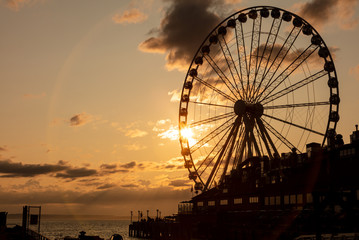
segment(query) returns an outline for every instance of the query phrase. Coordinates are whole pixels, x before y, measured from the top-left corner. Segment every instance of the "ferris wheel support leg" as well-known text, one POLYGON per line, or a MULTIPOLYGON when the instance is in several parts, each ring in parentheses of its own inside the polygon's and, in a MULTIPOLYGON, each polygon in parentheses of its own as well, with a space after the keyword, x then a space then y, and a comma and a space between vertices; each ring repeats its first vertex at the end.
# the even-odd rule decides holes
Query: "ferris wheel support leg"
POLYGON ((258 119, 256 119, 257 121, 257 125, 259 128, 260 138, 261 136, 262 141, 263 141, 267 151, 267 153, 270 159, 273 159, 274 158, 272 154, 272 152, 269 145, 264 133, 262 129, 259 125, 258 123, 258 119))
MULTIPOLYGON (((236 124, 235 123, 231 130, 226 141, 223 146, 221 151, 213 168, 209 176, 205 185, 205 189, 209 189, 208 188, 213 180, 213 177, 219 166, 219 164, 221 161, 229 143, 233 135, 233 133, 236 128, 236 124)), ((235 120, 238 121, 238 118, 235 120)))
POLYGON ((227 171, 229 163, 231 159, 233 151, 233 149, 235 145, 237 138, 239 127, 240 127, 242 118, 240 117, 239 116, 236 120, 234 128, 235 129, 233 133, 232 138, 226 160, 223 172, 221 176, 220 183, 223 181, 227 171))
MULTIPOLYGON (((272 148, 275 155, 277 157, 279 157, 279 154, 275 146, 266 129, 261 119, 259 118, 257 118, 257 123, 259 127, 262 132, 264 139, 267 139, 269 143, 272 148)), ((273 155, 271 159, 272 161, 275 157, 273 155)))

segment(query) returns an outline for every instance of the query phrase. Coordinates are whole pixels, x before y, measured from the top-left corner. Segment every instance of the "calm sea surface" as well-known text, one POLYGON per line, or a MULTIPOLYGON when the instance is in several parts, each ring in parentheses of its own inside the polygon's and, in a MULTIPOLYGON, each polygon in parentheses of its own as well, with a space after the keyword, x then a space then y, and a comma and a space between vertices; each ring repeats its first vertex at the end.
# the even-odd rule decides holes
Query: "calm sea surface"
MULTIPOLYGON (((67 236, 74 237, 78 237, 80 231, 85 231, 87 235, 94 236, 98 236, 106 240, 110 238, 114 234, 120 234, 125 239, 132 240, 136 240, 139 238, 133 238, 128 236, 128 226, 131 221, 127 220, 69 220, 41 220, 41 227, 40 231, 43 236, 47 237, 52 240, 58 239, 62 239, 67 236)), ((10 224, 16 224, 21 225, 21 221, 13 220, 8 220, 8 228, 10 224)))

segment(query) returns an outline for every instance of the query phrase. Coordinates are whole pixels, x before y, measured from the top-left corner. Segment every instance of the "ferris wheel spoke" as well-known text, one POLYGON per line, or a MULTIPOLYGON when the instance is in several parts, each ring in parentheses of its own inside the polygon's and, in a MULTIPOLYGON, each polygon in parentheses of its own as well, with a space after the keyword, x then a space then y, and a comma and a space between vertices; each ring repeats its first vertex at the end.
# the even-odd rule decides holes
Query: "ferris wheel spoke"
MULTIPOLYGON (((228 128, 226 132, 220 139, 207 155, 205 159, 200 163, 197 169, 197 172, 198 170, 200 177, 205 172, 207 168, 211 165, 213 161, 217 156, 220 152, 221 151, 217 151, 213 157, 213 153, 218 147, 222 141, 226 137, 228 133, 231 129, 232 128, 228 128), (204 164, 204 169, 199 172, 199 171, 204 164), (207 162, 208 159, 210 159, 208 163, 207 162)), ((232 126, 233 128, 233 125, 232 126)))
POLYGON ((270 91, 261 99, 264 100, 277 88, 303 63, 319 46, 312 44, 306 48, 295 60, 291 62, 289 66, 282 72, 281 72, 279 76, 269 83, 262 93, 266 92, 267 88, 270 91), (269 87, 274 84, 275 85, 271 88, 269 87))
POLYGON ((242 91, 245 99, 246 101, 248 98, 248 96, 245 90, 244 82, 248 75, 248 65, 246 55, 245 41, 244 37, 242 21, 239 25, 238 23, 235 28, 236 41, 237 47, 237 52, 239 61, 239 65, 241 74, 240 82, 242 87, 242 91))
POLYGON ((294 126, 298 128, 300 128, 307 131, 314 133, 321 136, 322 136, 326 135, 322 133, 306 127, 290 122, 287 121, 276 117, 265 114, 262 115, 273 119, 284 123, 289 125, 294 126))
POLYGON ((279 155, 278 151, 269 134, 265 127, 261 118, 257 118, 257 123, 262 135, 262 139, 266 146, 267 150, 267 152, 270 158, 273 159, 274 159, 276 154, 276 156, 280 156, 279 155), (272 153, 273 150, 273 155, 272 153))
POLYGON ((237 129, 240 122, 241 121, 239 117, 237 117, 235 123, 231 129, 225 142, 221 149, 216 161, 205 184, 205 189, 207 189, 209 187, 213 180, 216 172, 218 171, 220 163, 223 161, 223 157, 224 157, 227 150, 227 148, 231 139, 233 138, 235 130, 237 129))
MULTIPOLYGON (((264 144, 268 155, 270 159, 273 159, 273 156, 269 145, 267 140, 265 136, 265 134, 261 129, 260 122, 259 124, 260 119, 257 118, 256 121, 257 121, 256 128, 259 136, 264 144)), ((263 122, 262 125, 263 127, 263 122)), ((263 153, 264 155, 264 150, 263 153)))
POLYGON ((265 106, 263 108, 264 110, 275 109, 293 108, 300 107, 312 107, 324 105, 330 105, 330 103, 329 101, 326 101, 322 102, 313 102, 307 103, 289 104, 283 105, 265 106))
POLYGON ((219 107, 228 108, 232 108, 233 110, 233 106, 232 106, 217 104, 202 102, 192 101, 188 101, 191 103, 198 105, 205 105, 219 107))
MULTIPOLYGON (((283 61, 292 47, 295 41, 299 35, 301 31, 301 28, 293 27, 291 31, 287 37, 285 41, 279 50, 277 54, 271 63, 271 64, 268 69, 264 73, 262 78, 262 82, 264 79, 268 79, 266 84, 265 85, 264 89, 266 89, 268 85, 271 81, 274 76, 281 65, 283 61)), ((260 86, 259 88, 258 86, 252 99, 256 100, 262 95, 263 91, 260 90, 260 86)))
POLYGON ((196 80, 205 86, 211 89, 221 95, 225 98, 233 102, 237 102, 235 101, 237 100, 232 97, 228 95, 222 91, 210 84, 198 77, 194 77, 195 81, 196 80))
POLYGON ((233 168, 235 168, 240 160, 242 159, 240 157, 241 153, 240 155, 240 150, 243 144, 244 144, 243 139, 244 141, 243 133, 244 135, 244 128, 243 123, 240 127, 238 138, 236 145, 235 155, 233 163, 233 168))
MULTIPOLYGON (((291 150, 294 149, 296 149, 294 145, 288 140, 280 133, 267 122, 263 119, 262 120, 263 122, 265 127, 278 139, 291 150)), ((298 151, 301 153, 299 150, 298 151)))
POLYGON ((228 125, 229 122, 232 121, 235 116, 232 117, 218 127, 209 133, 193 145, 190 149, 191 153, 193 153, 210 141, 217 136, 227 129, 231 127, 233 124, 228 125))
POLYGON ((230 117, 234 116, 235 114, 234 112, 231 112, 227 113, 212 117, 194 122, 188 125, 189 129, 190 128, 200 125, 206 124, 217 121, 230 117))
POLYGON ((265 152, 263 148, 262 143, 263 142, 262 139, 261 133, 258 127, 258 124, 255 124, 254 126, 255 132, 256 130, 257 141, 259 145, 260 149, 260 151, 261 155, 265 155, 265 152))
MULTIPOLYGON (((264 79, 264 78, 260 77, 263 76, 267 69, 270 58, 272 55, 273 50, 276 40, 277 40, 278 32, 282 23, 282 18, 273 18, 273 21, 270 29, 268 35, 266 42, 262 51, 262 55, 258 65, 257 68, 254 80, 261 79, 261 80, 258 85, 258 89, 261 86, 264 79), (265 60, 265 66, 264 68, 260 67, 262 66, 263 57, 265 60), (267 55, 267 49, 269 46, 269 54, 267 55), (266 54, 267 56, 266 58, 264 57, 266 54)), ((254 83, 253 85, 254 90, 253 95, 256 91, 256 87, 254 83)))
POLYGON ((259 148, 258 142, 255 136, 254 129, 255 129, 253 126, 251 133, 250 131, 250 135, 251 143, 253 144, 255 152, 256 152, 257 156, 260 156, 258 157, 262 156, 262 154, 259 148))
POLYGON ((249 64, 248 68, 249 70, 247 74, 248 74, 247 83, 247 88, 246 90, 249 97, 251 96, 251 88, 252 90, 251 82, 252 80, 252 85, 255 80, 254 79, 255 72, 258 59, 259 44, 260 38, 260 33, 261 27, 262 17, 258 17, 254 19, 253 18, 252 32, 251 39, 251 43, 249 59, 249 64), (257 52, 254 55, 253 51, 257 52), (251 61, 256 61, 254 62, 251 61))
MULTIPOLYGON (((261 18, 256 18, 254 27, 252 36, 251 53, 250 53, 252 57, 252 54, 255 60, 255 64, 250 71, 250 79, 252 79, 252 82, 250 86, 249 92, 249 96, 253 95, 252 94, 252 92, 255 88, 256 79, 258 66, 259 60, 259 52, 261 35, 262 21, 262 16, 259 17, 261 18), (253 51, 255 51, 255 54, 253 54, 253 51)), ((250 64, 252 64, 251 62, 250 60, 250 64)))
POLYGON ((232 77, 233 83, 233 84, 228 80, 239 95, 242 100, 243 98, 243 97, 238 87, 237 83, 240 79, 239 73, 235 63, 233 59, 232 54, 228 46, 225 36, 221 35, 223 36, 219 38, 219 42, 225 59, 229 70, 232 77))
MULTIPOLYGON (((236 88, 215 62, 210 55, 205 55, 204 57, 209 64, 218 76, 219 78, 225 85, 235 98, 238 99, 237 93, 236 95, 235 92, 237 92, 237 89, 236 88)), ((239 97, 240 95, 240 93, 238 92, 239 97)))
POLYGON ((319 79, 328 74, 325 70, 322 70, 318 72, 304 79, 303 79, 292 85, 271 95, 267 95, 269 96, 264 100, 261 101, 261 104, 265 105, 273 101, 290 93, 313 82, 319 79))

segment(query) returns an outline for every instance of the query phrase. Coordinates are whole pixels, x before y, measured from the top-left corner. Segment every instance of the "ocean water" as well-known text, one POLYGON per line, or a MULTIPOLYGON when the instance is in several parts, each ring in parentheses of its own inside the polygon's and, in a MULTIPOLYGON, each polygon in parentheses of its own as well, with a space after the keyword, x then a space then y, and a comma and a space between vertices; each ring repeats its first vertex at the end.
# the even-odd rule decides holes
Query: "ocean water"
MULTIPOLYGON (((124 240, 138 240, 138 238, 133 238, 128 236, 128 227, 130 223, 130 220, 77 220, 73 219, 67 220, 52 220, 43 219, 41 222, 40 233, 44 236, 52 240, 62 239, 67 236, 74 237, 78 237, 80 231, 85 231, 87 236, 98 236, 106 240, 107 240, 114 234, 120 234, 124 240)), ((8 223, 21 225, 21 222, 8 220, 8 223)))

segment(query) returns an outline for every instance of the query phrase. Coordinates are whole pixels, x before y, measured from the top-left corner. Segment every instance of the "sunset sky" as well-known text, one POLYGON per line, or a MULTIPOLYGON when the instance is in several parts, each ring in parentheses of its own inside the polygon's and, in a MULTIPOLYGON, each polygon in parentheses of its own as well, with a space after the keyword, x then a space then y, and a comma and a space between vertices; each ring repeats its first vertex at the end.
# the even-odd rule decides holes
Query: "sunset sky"
POLYGON ((224 18, 243 8, 260 5, 273 5, 293 12, 303 17, 319 31, 327 45, 331 47, 339 80, 340 102, 340 119, 337 132, 342 134, 346 143, 359 120, 359 28, 359 0, 325 0, 299 1, 277 0, 262 1, 252 0, 131 0, 75 0, 0 0, 0 167, 0 211, 19 213, 24 205, 42 205, 44 214, 98 214, 129 215, 131 210, 149 210, 154 215, 157 208, 167 215, 177 212, 177 202, 190 199, 192 182, 187 179, 188 173, 183 165, 178 138, 178 97, 190 62, 195 52, 209 32, 224 18))

